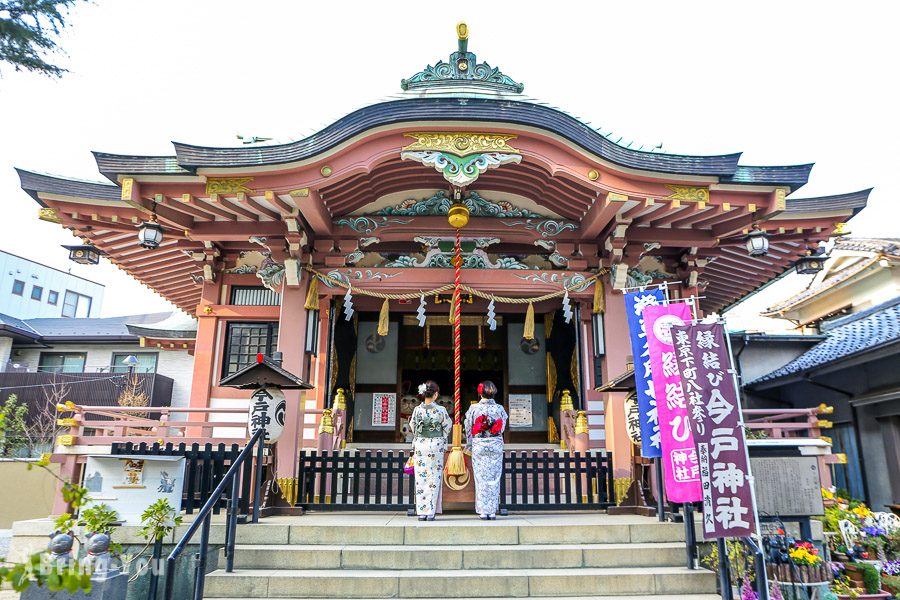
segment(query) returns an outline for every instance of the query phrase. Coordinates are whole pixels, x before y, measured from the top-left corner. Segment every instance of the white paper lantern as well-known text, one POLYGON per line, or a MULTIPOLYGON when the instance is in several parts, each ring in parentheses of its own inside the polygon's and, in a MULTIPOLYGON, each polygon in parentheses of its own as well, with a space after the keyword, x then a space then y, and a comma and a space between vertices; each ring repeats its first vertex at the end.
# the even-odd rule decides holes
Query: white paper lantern
POLYGON ((283 432, 285 422, 286 400, 283 392, 279 389, 270 387, 258 389, 251 395, 248 416, 248 430, 250 436, 254 435, 260 428, 265 427, 266 431, 265 441, 270 444, 277 441, 283 432))

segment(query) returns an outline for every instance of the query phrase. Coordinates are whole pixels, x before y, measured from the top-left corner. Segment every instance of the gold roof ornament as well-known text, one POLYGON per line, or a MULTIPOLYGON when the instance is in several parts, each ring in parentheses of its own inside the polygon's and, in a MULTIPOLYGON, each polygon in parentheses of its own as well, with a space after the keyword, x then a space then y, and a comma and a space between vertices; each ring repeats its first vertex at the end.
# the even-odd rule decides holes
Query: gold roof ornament
POLYGON ((560 403, 560 411, 570 411, 574 410, 573 402, 570 391, 571 390, 565 389, 562 392, 560 403))
POLYGON ((832 235, 836 237, 846 236, 852 233, 847 222, 837 222, 832 235))

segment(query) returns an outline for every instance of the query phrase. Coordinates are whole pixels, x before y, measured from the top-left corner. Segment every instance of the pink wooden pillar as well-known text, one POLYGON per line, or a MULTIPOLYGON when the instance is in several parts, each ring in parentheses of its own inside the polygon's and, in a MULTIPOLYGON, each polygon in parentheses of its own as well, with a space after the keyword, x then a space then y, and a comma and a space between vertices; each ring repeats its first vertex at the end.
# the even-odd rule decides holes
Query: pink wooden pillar
MULTIPOLYGON (((208 408, 210 403, 211 389, 213 382, 213 376, 216 366, 216 357, 215 353, 218 324, 218 319, 212 307, 218 304, 221 285, 220 281, 204 282, 196 314, 198 321, 198 325, 194 357, 194 366, 189 404, 190 408, 208 408)), ((188 427, 185 434, 190 437, 200 437, 206 435, 202 427, 188 427)), ((206 420, 205 414, 193 414, 190 419, 206 420)))
MULTIPOLYGON (((278 341, 278 349, 282 354, 282 366, 290 372, 305 378, 305 359, 307 311, 305 305, 309 277, 304 277, 299 286, 283 285, 278 341)), ((277 463, 276 478, 293 478, 295 474, 302 433, 302 419, 306 392, 295 390, 285 390, 287 404, 285 414, 285 424, 283 432, 276 446, 277 463)))
MULTIPOLYGON (((602 361, 602 371, 606 380, 616 377, 626 371, 627 357, 632 354, 623 294, 608 285, 604 289, 605 303, 604 327, 605 331, 605 354, 602 361)), ((613 470, 615 478, 632 478, 631 440, 627 434, 624 401, 625 393, 609 393, 605 405, 606 449, 613 453, 613 470)))

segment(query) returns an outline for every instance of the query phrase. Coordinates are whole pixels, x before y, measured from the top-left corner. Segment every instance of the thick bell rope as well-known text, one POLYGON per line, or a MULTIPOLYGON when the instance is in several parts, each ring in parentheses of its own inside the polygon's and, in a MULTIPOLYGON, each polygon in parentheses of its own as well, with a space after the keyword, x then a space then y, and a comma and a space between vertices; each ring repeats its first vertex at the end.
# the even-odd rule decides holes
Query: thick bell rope
POLYGON ((461 300, 460 293, 462 260, 461 255, 460 229, 456 227, 455 255, 454 262, 455 269, 453 338, 454 348, 454 422, 451 451, 447 461, 446 473, 451 476, 461 476, 466 474, 466 466, 462 446, 461 403, 461 300))

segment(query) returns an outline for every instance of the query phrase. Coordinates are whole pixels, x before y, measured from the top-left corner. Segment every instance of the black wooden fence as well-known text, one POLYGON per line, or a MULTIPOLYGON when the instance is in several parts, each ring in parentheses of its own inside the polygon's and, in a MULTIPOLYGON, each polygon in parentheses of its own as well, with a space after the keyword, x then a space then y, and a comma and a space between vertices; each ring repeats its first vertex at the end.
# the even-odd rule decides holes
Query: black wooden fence
MULTIPOLYGON (((228 447, 224 444, 213 445, 208 443, 201 447, 197 442, 188 447, 183 442, 176 446, 171 443, 162 446, 157 443, 150 445, 144 442, 137 444, 129 443, 112 443, 111 455, 170 456, 186 457, 185 465, 182 508, 189 514, 202 507, 242 449, 236 443, 228 447)), ((248 514, 252 485, 252 461, 245 461, 241 475, 239 514, 248 514)), ((226 507, 228 498, 226 493, 219 504, 214 507, 214 513, 218 514, 222 508, 226 507)))
MULTIPOLYGON (((302 451, 299 460, 297 505, 307 510, 405 510, 414 506, 414 476, 403 472, 409 453, 405 451, 365 451, 357 453, 345 451, 302 451)), ((612 455, 604 451, 593 451, 585 453, 558 453, 544 450, 525 452, 508 451, 504 458, 504 484, 501 488, 500 507, 512 511, 561 510, 602 510, 614 503, 612 468, 612 455)))
POLYGON ((504 475, 505 485, 501 486, 500 507, 512 511, 573 510, 602 510, 614 503, 614 489, 612 473, 612 455, 604 451, 561 453, 542 451, 518 452, 514 451, 504 454, 504 475))
POLYGON ((344 451, 302 451, 299 460, 297 504, 307 509, 328 510, 405 510, 414 505, 414 478, 403 471, 409 455, 408 451, 378 451, 355 454, 344 451))

